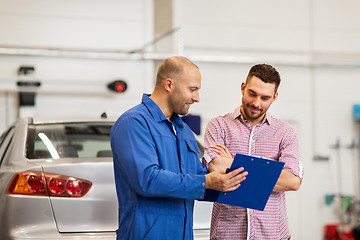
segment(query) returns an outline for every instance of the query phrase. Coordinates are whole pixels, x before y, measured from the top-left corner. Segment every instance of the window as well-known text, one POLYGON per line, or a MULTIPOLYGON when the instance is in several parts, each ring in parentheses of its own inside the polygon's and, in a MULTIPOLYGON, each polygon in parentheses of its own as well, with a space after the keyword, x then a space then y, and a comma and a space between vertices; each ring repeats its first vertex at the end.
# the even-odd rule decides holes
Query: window
POLYGON ((113 123, 102 123, 83 122, 79 123, 62 123, 29 125, 29 131, 27 141, 27 147, 26 158, 31 159, 50 158, 54 159, 67 158, 85 158, 108 157, 112 157, 110 142, 110 130, 113 123))

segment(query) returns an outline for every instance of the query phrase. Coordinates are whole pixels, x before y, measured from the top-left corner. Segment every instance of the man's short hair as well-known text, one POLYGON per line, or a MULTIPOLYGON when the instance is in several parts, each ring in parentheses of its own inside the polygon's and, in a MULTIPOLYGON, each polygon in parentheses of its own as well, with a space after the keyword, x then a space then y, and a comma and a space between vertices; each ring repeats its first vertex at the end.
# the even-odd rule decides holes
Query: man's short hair
POLYGON ((275 93, 276 93, 281 81, 280 75, 276 69, 272 66, 267 64, 259 64, 252 66, 251 69, 250 68, 246 81, 247 82, 254 76, 262 80, 263 82, 268 83, 274 83, 275 85, 275 93))

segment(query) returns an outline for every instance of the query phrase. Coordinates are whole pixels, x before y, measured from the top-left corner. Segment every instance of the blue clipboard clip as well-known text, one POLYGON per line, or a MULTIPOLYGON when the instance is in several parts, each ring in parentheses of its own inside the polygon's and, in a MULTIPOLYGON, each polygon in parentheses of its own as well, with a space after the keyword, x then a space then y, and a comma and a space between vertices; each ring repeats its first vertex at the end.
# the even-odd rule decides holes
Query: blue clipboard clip
POLYGON ((285 163, 268 159, 252 156, 237 153, 231 166, 227 171, 228 172, 243 166, 245 171, 249 172, 247 178, 241 184, 239 188, 233 191, 224 193, 220 193, 216 202, 226 204, 263 211, 269 198, 280 175, 285 163))

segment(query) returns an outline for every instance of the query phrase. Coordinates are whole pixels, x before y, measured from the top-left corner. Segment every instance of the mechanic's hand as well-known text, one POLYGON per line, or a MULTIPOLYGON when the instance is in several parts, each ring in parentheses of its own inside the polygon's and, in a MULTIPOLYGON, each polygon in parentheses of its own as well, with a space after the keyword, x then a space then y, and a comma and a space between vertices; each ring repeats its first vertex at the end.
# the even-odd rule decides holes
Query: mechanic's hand
POLYGON ((206 189, 211 189, 219 191, 226 192, 235 190, 239 187, 241 182, 245 180, 247 175, 248 175, 248 172, 244 171, 243 167, 236 169, 228 173, 225 172, 227 171, 214 171, 210 173, 205 175, 206 179, 206 189))

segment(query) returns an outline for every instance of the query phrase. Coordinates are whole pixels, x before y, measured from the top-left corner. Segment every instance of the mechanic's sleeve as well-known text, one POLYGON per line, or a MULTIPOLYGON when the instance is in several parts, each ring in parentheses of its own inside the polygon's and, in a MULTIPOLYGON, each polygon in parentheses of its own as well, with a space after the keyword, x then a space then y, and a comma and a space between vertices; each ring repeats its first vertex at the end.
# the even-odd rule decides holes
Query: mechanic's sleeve
MULTIPOLYGON (((205 188, 206 180, 204 174, 187 174, 175 173, 168 170, 160 169, 157 150, 146 121, 140 118, 130 117, 126 117, 116 122, 112 129, 111 140, 111 144, 114 156, 114 161, 118 161, 118 164, 132 188, 140 195, 151 197, 171 197, 193 199, 203 199, 205 194, 205 188)), ((175 159, 169 159, 169 165, 175 159)))

